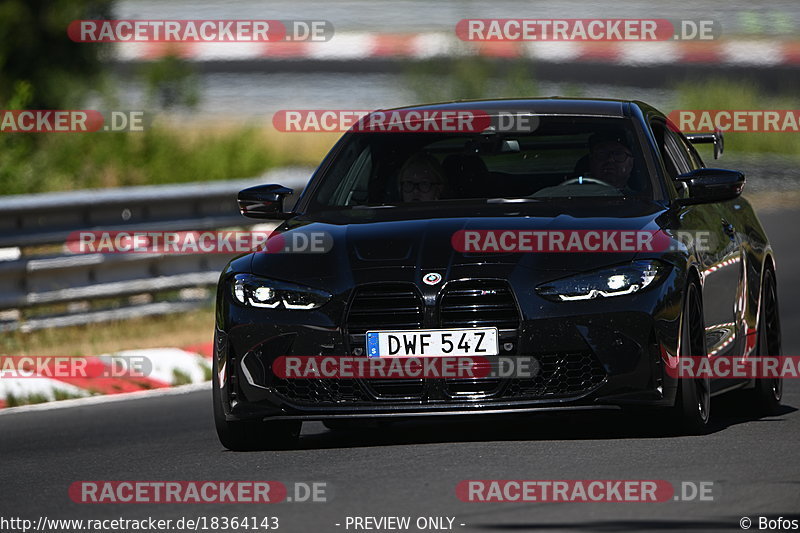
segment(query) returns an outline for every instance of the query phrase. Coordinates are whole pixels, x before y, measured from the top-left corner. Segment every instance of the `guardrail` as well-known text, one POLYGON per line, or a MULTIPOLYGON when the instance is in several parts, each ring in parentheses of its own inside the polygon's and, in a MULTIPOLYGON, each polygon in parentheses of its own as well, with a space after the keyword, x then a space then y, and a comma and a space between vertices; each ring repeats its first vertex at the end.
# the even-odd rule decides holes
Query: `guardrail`
POLYGON ((236 254, 198 253, 174 255, 151 253, 106 253, 74 254, 64 244, 70 234, 77 231, 183 231, 229 228, 270 229, 275 225, 266 226, 240 215, 235 196, 243 188, 263 183, 280 183, 296 190, 286 201, 290 207, 312 173, 308 170, 291 168, 272 171, 257 179, 39 194, 0 197, 0 331, 27 330, 83 324, 148 315, 185 311, 208 303, 222 267, 236 254))

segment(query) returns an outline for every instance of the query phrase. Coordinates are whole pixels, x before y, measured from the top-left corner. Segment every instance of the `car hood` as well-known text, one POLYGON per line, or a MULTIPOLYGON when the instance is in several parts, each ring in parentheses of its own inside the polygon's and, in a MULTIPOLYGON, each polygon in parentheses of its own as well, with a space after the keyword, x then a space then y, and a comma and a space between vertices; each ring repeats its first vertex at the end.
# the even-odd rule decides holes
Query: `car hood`
POLYGON ((443 206, 433 214, 429 208, 424 210, 390 208, 354 209, 297 216, 276 229, 285 242, 291 242, 295 233, 321 232, 330 249, 322 253, 305 252, 252 253, 251 273, 268 277, 310 283, 335 278, 352 278, 353 283, 363 282, 363 279, 393 281, 400 271, 415 277, 418 273, 439 272, 447 279, 455 272, 463 273, 480 266, 482 277, 508 278, 515 270, 577 272, 630 261, 636 256, 637 252, 551 253, 468 253, 457 251, 451 243, 452 235, 461 230, 501 230, 505 229, 568 230, 660 230, 663 224, 664 207, 653 202, 625 200, 592 205, 584 202, 569 207, 553 202, 529 205, 502 204, 495 206, 480 205, 472 208, 443 206))

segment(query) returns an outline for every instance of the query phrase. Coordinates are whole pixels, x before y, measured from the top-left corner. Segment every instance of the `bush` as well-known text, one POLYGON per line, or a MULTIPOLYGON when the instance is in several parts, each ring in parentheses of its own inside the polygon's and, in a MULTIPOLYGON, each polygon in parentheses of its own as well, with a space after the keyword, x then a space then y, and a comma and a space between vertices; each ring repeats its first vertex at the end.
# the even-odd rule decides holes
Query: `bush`
POLYGON ((257 176, 270 167, 291 162, 291 158, 280 156, 267 145, 257 129, 246 127, 200 135, 189 135, 185 132, 161 126, 153 126, 143 132, 110 133, 106 132, 65 134, 15 134, 0 139, 0 190, 4 194, 17 194, 61 190, 232 179, 257 176), (32 151, 30 135, 37 135, 37 146, 32 151))

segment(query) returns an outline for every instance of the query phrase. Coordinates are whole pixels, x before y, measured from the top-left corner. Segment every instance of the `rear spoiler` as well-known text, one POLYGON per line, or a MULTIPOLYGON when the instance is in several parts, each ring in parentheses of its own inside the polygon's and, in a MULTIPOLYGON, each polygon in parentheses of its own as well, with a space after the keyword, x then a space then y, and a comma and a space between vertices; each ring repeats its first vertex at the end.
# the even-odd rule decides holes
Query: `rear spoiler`
POLYGON ((724 143, 722 131, 715 131, 714 133, 692 134, 686 134, 685 136, 692 144, 700 144, 713 143, 714 157, 715 159, 719 159, 724 150, 724 143))

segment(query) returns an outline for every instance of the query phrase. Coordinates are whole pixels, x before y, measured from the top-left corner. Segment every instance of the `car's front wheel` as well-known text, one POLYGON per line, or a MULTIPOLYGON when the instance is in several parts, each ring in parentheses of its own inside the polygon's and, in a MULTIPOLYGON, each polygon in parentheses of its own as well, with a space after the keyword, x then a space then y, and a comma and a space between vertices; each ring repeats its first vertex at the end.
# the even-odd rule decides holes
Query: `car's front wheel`
MULTIPOLYGON (((674 424, 679 432, 687 434, 703 434, 707 432, 711 408, 711 389, 710 378, 694 378, 680 377, 678 383, 678 387, 675 405, 673 409, 674 424)), ((684 306, 680 330, 680 357, 707 357, 701 293, 696 284, 691 283, 687 286, 684 302, 684 306)))
MULTIPOLYGON (((226 420, 221 398, 221 391, 216 381, 212 381, 212 388, 213 414, 218 438, 224 447, 233 451, 245 451, 290 449, 296 447, 302 425, 300 421, 287 420, 271 421, 253 420, 231 421, 226 420)), ((213 374, 215 380, 218 374, 215 367, 213 374)), ((213 365, 216 366, 216 357, 213 365)))
MULTIPOLYGON (((757 355, 777 357, 782 354, 781 341, 781 334, 775 274, 770 270, 766 270, 764 274, 760 302, 759 319, 757 329, 757 355)), ((783 389, 783 378, 756 379, 755 388, 752 393, 759 412, 768 415, 779 414, 783 389)))

